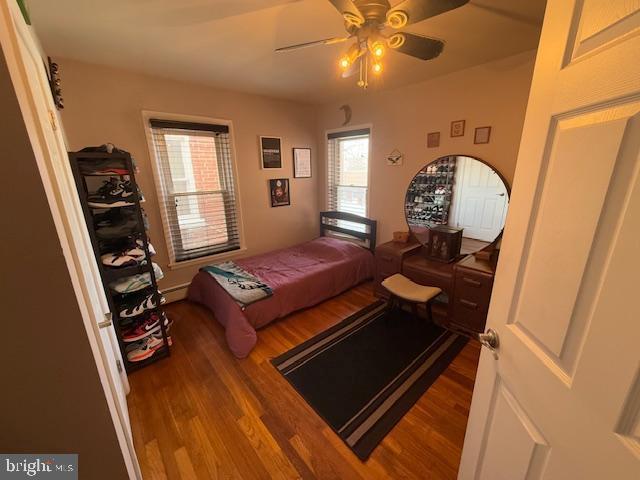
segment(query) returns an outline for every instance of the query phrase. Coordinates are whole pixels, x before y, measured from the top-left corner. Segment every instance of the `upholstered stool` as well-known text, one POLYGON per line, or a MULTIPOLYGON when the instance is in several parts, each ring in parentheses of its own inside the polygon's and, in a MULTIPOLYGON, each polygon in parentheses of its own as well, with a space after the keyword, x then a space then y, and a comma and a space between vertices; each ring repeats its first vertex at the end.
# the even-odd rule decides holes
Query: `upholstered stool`
POLYGON ((402 300, 410 303, 414 315, 418 316, 417 305, 421 303, 425 304, 429 320, 433 322, 433 316, 431 306, 431 301, 443 291, 439 287, 425 286, 416 283, 401 274, 394 274, 381 282, 381 285, 390 293, 389 308, 393 308, 395 303, 400 304, 402 300))

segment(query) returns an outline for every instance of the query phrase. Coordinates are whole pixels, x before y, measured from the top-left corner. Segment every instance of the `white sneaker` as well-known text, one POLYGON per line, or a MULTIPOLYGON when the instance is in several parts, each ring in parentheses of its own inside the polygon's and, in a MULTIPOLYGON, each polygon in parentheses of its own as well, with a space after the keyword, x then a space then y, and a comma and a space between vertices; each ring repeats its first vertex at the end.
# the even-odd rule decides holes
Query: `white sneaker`
MULTIPOLYGON (((119 293, 130 293, 152 286, 150 273, 146 272, 145 273, 133 275, 115 281, 110 284, 110 288, 119 293)), ((156 280, 162 279, 164 275, 159 266, 155 263, 152 263, 156 280)))
MULTIPOLYGON (((142 341, 126 346, 127 358, 130 362, 137 362, 142 361, 154 355, 156 351, 163 347, 164 343, 161 332, 157 332, 147 337, 142 341)), ((167 337, 168 343, 170 346, 172 343, 171 337, 167 337)))

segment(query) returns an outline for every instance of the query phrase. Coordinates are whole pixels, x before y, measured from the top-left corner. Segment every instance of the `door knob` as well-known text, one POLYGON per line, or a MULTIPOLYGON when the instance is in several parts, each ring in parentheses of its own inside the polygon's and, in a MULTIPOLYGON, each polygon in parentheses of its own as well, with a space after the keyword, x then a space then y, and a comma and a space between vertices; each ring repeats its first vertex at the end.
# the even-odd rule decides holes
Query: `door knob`
POLYGON ((498 357, 497 349, 499 348, 499 337, 496 331, 490 328, 491 329, 487 329, 485 333, 478 333, 477 336, 478 341, 491 352, 493 356, 497 361, 498 357))

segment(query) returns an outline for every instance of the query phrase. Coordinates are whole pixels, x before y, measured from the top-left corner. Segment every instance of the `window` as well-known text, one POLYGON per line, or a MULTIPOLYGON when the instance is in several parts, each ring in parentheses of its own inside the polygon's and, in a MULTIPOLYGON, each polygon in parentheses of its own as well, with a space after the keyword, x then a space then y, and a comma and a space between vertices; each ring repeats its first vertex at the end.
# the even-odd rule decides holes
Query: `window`
POLYGON ((228 126, 151 119, 150 124, 159 181, 158 190, 172 263, 240 249, 239 222, 236 205, 235 187, 228 126))
MULTIPOLYGON (((338 132, 328 134, 328 209, 351 213, 365 217, 367 217, 368 180, 369 146, 370 132, 368 128, 359 130, 338 132)), ((338 225, 354 230, 362 230, 365 225, 339 221, 338 225)))

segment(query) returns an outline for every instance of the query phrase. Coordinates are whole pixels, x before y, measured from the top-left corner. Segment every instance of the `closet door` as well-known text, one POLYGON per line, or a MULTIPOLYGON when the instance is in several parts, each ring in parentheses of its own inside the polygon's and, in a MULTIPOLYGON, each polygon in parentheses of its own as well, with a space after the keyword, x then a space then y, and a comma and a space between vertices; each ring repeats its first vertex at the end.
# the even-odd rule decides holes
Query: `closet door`
POLYGON ((109 324, 110 314, 73 179, 62 129, 58 118, 49 86, 45 63, 46 57, 42 53, 32 28, 25 23, 15 0, 0 0, 0 40, 36 158, 64 255, 84 320, 88 338, 95 358, 97 367, 131 478, 140 478, 140 473, 133 445, 126 400, 129 387, 126 375, 121 367, 122 360, 114 330, 109 324))

